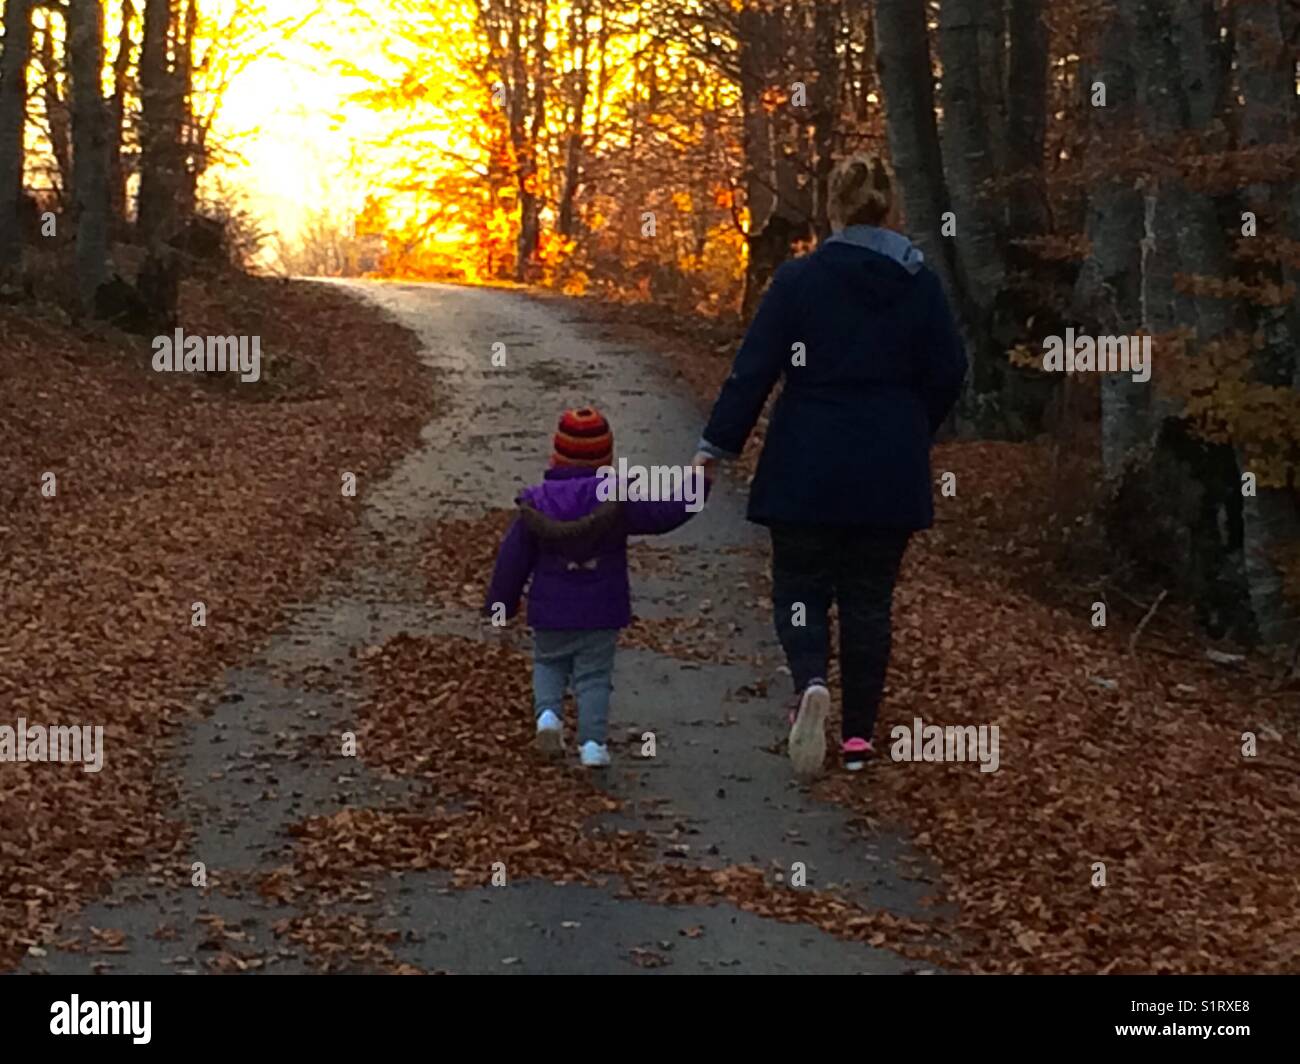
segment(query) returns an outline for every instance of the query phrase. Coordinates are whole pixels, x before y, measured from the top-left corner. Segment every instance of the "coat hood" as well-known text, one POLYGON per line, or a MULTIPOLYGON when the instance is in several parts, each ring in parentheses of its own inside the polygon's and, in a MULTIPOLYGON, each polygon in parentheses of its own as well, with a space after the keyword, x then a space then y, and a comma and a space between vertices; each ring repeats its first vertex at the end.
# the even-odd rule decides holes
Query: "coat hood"
POLYGON ((530 531, 540 539, 558 544, 563 543, 581 547, 588 546, 610 531, 618 518, 620 507, 616 501, 601 501, 597 490, 601 481, 595 469, 549 469, 542 483, 525 489, 517 498, 521 516, 530 531))
POLYGON ((924 254, 907 237, 893 230, 865 225, 853 225, 844 228, 827 239, 825 244, 846 244, 867 249, 896 262, 912 274, 918 273, 924 264, 924 254))
POLYGON ((832 238, 818 248, 813 257, 815 268, 825 279, 829 274, 829 280, 848 300, 847 305, 873 310, 894 306, 916 293, 922 287, 917 283, 923 266, 920 252, 900 237, 915 254, 916 258, 903 251, 904 261, 857 243, 832 238))

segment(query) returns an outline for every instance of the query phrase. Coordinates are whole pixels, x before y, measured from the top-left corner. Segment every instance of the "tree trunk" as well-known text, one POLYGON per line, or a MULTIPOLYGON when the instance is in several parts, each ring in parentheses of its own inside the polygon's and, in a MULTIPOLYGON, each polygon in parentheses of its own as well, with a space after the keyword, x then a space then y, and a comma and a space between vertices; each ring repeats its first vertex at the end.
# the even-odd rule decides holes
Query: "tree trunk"
POLYGON ((578 49, 575 74, 577 79, 565 147, 564 173, 557 226, 559 233, 566 238, 572 238, 575 231, 575 199, 582 172, 582 156, 587 99, 590 85, 589 70, 590 48, 587 22, 590 17, 592 0, 582 0, 574 10, 570 19, 571 36, 578 49))
POLYGON ((999 176, 1008 173, 1008 146, 1007 79, 1008 67, 1007 44, 1007 0, 973 0, 971 10, 978 10, 978 32, 976 37, 979 59, 980 89, 984 118, 985 137, 992 171, 999 176))
POLYGON ((812 95, 814 109, 813 122, 814 176, 813 221, 814 234, 819 241, 829 235, 828 196, 829 178, 835 163, 834 140, 839 121, 841 67, 837 48, 841 15, 841 0, 816 0, 814 19, 814 54, 816 81, 812 95))
MULTIPOLYGON (((1009 12, 1009 44, 1007 110, 1008 135, 1007 139, 1008 169, 1016 177, 1009 189, 1009 234, 1014 238, 1047 233, 1050 223, 1044 169, 1044 154, 1048 100, 1049 33, 1044 16, 1044 0, 1011 0, 1009 12)), ((1010 254, 1024 260, 1013 247, 1010 254)))
MULTIPOLYGON (((1293 57, 1286 47, 1279 5, 1275 0, 1239 0, 1234 10, 1237 80, 1242 103, 1239 147, 1246 150, 1288 142, 1296 123, 1293 57)), ((1258 494, 1243 499, 1243 526, 1246 577, 1257 630, 1263 643, 1285 645, 1300 638, 1300 611, 1284 596, 1284 575, 1278 562, 1285 547, 1300 543, 1300 507, 1297 503, 1294 469, 1285 484, 1258 487, 1258 494)), ((1295 306, 1288 308, 1252 307, 1254 332, 1261 341, 1253 365, 1255 381, 1272 387, 1300 389, 1300 370, 1298 316, 1295 306)), ((1245 206, 1256 213, 1262 226, 1300 241, 1300 192, 1281 183, 1252 185, 1246 191, 1245 206)), ((1263 269, 1263 279, 1280 283, 1294 280, 1283 266, 1263 269)), ((1249 467, 1249 456, 1238 455, 1244 469, 1249 467)))
POLYGON ((140 182, 137 205, 137 233, 141 243, 155 250, 173 234, 179 175, 176 160, 180 130, 175 126, 175 109, 172 98, 176 88, 169 59, 169 33, 172 21, 171 0, 145 0, 143 36, 140 63, 140 81, 142 101, 141 124, 140 182))
MULTIPOLYGON (((1097 58, 1088 79, 1105 85, 1107 106, 1089 109, 1092 133, 1087 160, 1088 172, 1097 174, 1088 202, 1086 228, 1090 251, 1078 275, 1073 299, 1075 313, 1099 334, 1130 335, 1143 323, 1141 292, 1142 260, 1140 240, 1145 222, 1145 203, 1132 178, 1106 176, 1106 160, 1113 146, 1136 134, 1135 75, 1128 27, 1122 19, 1113 17, 1103 33, 1097 58)), ((1101 381, 1101 440, 1104 472, 1108 480, 1116 483, 1129 463, 1148 453, 1159 428, 1152 414, 1150 385, 1134 382, 1128 374, 1106 374, 1101 381)))
POLYGON ((53 9, 47 9, 39 40, 43 79, 41 87, 52 153, 58 170, 58 198, 61 207, 66 207, 71 200, 71 142, 69 109, 58 83, 59 61, 56 55, 51 22, 53 9))
MULTIPOLYGON (((1223 102, 1226 69, 1223 63, 1214 0, 1145 0, 1139 6, 1138 34, 1148 43, 1139 72, 1139 88, 1156 151, 1170 151, 1177 136, 1190 132, 1198 135, 1198 151, 1204 154, 1228 148, 1216 117, 1223 102)), ((1225 277, 1229 271, 1226 241, 1215 200, 1171 175, 1163 189, 1168 221, 1176 241, 1178 273, 1205 277, 1225 277)), ((1228 299, 1179 292, 1174 295, 1179 322, 1195 327, 1200 344, 1217 338, 1234 324, 1233 306, 1228 299)))
POLYGON ((155 317, 155 327, 160 334, 173 327, 178 314, 180 262, 167 242, 175 235, 178 183, 180 176, 178 111, 173 98, 178 89, 169 60, 169 37, 172 26, 172 0, 145 0, 140 65, 140 82, 142 102, 141 123, 140 181, 137 201, 136 224, 137 240, 146 247, 146 258, 136 284, 155 317))
POLYGON ((515 279, 521 282, 530 279, 535 270, 540 240, 540 210, 542 200, 538 183, 540 174, 538 140, 545 118, 547 55, 546 41, 547 0, 538 0, 535 8, 528 0, 515 0, 511 11, 510 38, 511 59, 510 122, 512 143, 515 150, 520 213, 515 270, 515 279), (529 70, 530 57, 535 67, 529 70), (528 16, 530 9, 532 14, 531 26, 528 16))
POLYGON ((780 260, 779 251, 769 247, 778 227, 768 228, 776 212, 776 179, 772 122, 764 102, 769 80, 769 49, 775 26, 776 13, 747 4, 738 17, 741 103, 743 115, 742 136, 743 143, 745 200, 748 214, 747 254, 745 285, 741 315, 747 320, 752 314, 767 282, 780 260))
POLYGON ((73 173, 76 234, 75 250, 77 281, 82 307, 88 313, 94 313, 96 294, 105 277, 108 258, 109 207, 106 166, 107 162, 106 112, 101 87, 103 68, 103 10, 100 0, 76 0, 67 10, 72 99, 73 173))
MULTIPOLYGON (((1225 148, 1215 119, 1224 85, 1214 0, 1125 0, 1122 6, 1137 60, 1137 94, 1142 125, 1156 174, 1145 191, 1142 306, 1147 330, 1155 335, 1153 374, 1160 376, 1162 345, 1175 342, 1167 334, 1177 327, 1194 331, 1193 350, 1220 337, 1235 324, 1231 300, 1176 289, 1174 276, 1221 278, 1229 273, 1226 243, 1213 197, 1186 184, 1177 168, 1160 164, 1190 131, 1198 134, 1198 152, 1225 148)), ((1215 635, 1249 636, 1251 611, 1242 550, 1243 504, 1237 461, 1232 446, 1204 441, 1183 419, 1180 407, 1157 390, 1151 400, 1160 433, 1145 493, 1156 506, 1149 519, 1168 528, 1163 549, 1182 569, 1173 574, 1197 604, 1200 621, 1215 635)))
POLYGON ((127 231, 126 172, 123 157, 123 148, 129 66, 133 42, 130 33, 131 22, 135 14, 133 0, 122 0, 122 20, 113 67, 113 93, 108 104, 107 134, 108 138, 108 180, 111 218, 116 237, 123 237, 127 231))
POLYGON ((30 0, 5 0, 3 52, 0 56, 0 279, 21 266, 22 249, 20 215, 20 203, 23 188, 24 148, 27 90, 27 71, 31 43, 30 0))
POLYGON ((177 133, 176 165, 177 169, 177 221, 182 228, 191 221, 197 208, 197 183, 205 166, 206 130, 199 129, 192 112, 193 68, 193 53, 198 21, 198 0, 186 0, 183 18, 177 18, 177 39, 174 47, 175 67, 172 75, 173 87, 170 100, 173 111, 171 122, 177 133))
POLYGON ((994 130, 989 123, 1000 120, 1002 86, 991 83, 987 57, 995 53, 1003 33, 1000 3, 989 5, 980 0, 942 0, 938 37, 943 70, 942 89, 943 126, 941 140, 944 166, 956 221, 956 263, 962 315, 973 368, 957 415, 964 428, 989 436, 1021 438, 1034 432, 1041 417, 1046 396, 1011 370, 1006 357, 1007 346, 1019 335, 1023 318, 1009 292, 1004 200, 992 190, 1006 129, 994 130))
POLYGON ((951 240, 942 235, 942 215, 948 208, 948 195, 937 128, 932 61, 924 6, 912 0, 878 0, 875 13, 875 39, 877 72, 883 89, 892 159, 901 189, 908 230, 942 280, 951 298, 959 303, 962 294, 957 286, 951 240))
POLYGON ((995 212, 990 209, 985 186, 995 175, 995 161, 988 121, 994 107, 987 91, 980 61, 989 51, 988 39, 1001 31, 996 16, 1001 5, 989 5, 983 0, 943 0, 939 28, 939 47, 943 70, 943 158, 958 227, 957 257, 970 307, 977 320, 971 323, 982 334, 1006 276, 1003 237, 995 212))
POLYGON ((769 66, 772 84, 780 96, 771 119, 774 136, 773 161, 776 195, 772 221, 779 222, 765 242, 770 248, 773 257, 763 281, 767 281, 778 266, 790 257, 793 241, 809 239, 812 234, 814 161, 811 141, 807 134, 807 107, 794 107, 790 101, 794 77, 784 71, 798 70, 811 51, 800 35, 801 25, 797 11, 788 13, 778 5, 773 17, 770 56, 776 58, 776 66, 769 66))

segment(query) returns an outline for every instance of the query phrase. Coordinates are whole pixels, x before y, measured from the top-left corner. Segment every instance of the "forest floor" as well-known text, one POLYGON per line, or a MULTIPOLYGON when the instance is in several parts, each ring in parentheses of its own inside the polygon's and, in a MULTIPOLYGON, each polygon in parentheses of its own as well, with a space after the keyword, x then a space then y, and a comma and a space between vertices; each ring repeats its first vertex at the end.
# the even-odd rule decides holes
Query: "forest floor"
POLYGON ((678 532, 632 549, 636 615, 616 667, 612 770, 592 775, 532 754, 526 633, 482 627, 476 609, 516 488, 539 477, 559 409, 592 400, 611 416, 620 453, 641 464, 686 462, 730 352, 605 305, 522 292, 406 284, 319 285, 248 280, 187 296, 186 332, 261 332, 271 371, 268 402, 248 402, 237 389, 150 374, 147 354, 36 319, 2 319, 0 723, 104 723, 105 767, 0 763, 0 966, 30 971, 229 971, 570 972, 1294 971, 1300 968, 1298 691, 1249 658, 1233 671, 1211 663, 1176 609, 1162 610, 1129 647, 1142 607, 1115 602, 1107 629, 1091 627, 1093 592, 1042 585, 1044 546, 1031 504, 1051 477, 1050 456, 1036 445, 941 444, 934 470, 957 473, 957 497, 938 499, 938 525, 910 548, 896 603, 894 660, 873 763, 865 773, 797 786, 782 753, 787 681, 771 631, 764 536, 743 520, 746 463, 723 476, 706 510, 678 532), (999 768, 890 760, 890 728, 924 723, 999 726, 999 768), (41 474, 58 472, 58 496, 40 496, 41 474), (207 604, 207 627, 191 627, 192 602, 207 604), (357 473, 356 498, 341 495, 344 472, 357 473), (1255 757, 1241 756, 1245 732, 1258 737, 1255 757))

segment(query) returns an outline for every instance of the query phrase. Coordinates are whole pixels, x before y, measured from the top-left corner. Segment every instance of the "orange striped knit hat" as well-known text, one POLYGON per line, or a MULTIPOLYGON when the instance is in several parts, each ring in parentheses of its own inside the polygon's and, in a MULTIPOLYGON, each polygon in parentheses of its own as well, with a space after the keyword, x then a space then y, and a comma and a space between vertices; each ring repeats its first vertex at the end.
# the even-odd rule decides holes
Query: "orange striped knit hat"
POLYGON ((596 468, 613 463, 613 435, 608 422, 593 406, 565 411, 560 418, 558 428, 553 440, 554 450, 551 461, 553 467, 587 467, 596 468))

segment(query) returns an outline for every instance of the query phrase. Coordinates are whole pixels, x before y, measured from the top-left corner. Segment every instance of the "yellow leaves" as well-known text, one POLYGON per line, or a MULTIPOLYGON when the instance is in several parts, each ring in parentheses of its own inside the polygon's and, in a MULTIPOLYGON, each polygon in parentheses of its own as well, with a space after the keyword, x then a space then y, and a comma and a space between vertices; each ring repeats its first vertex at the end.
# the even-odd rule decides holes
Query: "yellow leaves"
POLYGON ((1300 465, 1300 394, 1291 388, 1266 385, 1253 379, 1253 362, 1262 341, 1257 335, 1235 334, 1195 347, 1171 343, 1161 359, 1163 390, 1183 403, 1183 413, 1200 437, 1210 442, 1232 444, 1239 451, 1261 487, 1283 487, 1300 465))
POLYGON ((760 104, 763 110, 769 114, 774 113, 784 105, 789 97, 786 89, 779 86, 768 86, 761 95, 760 104))
POLYGON ((727 292, 734 290, 743 279, 745 264, 745 239, 733 223, 721 222, 708 230, 704 251, 700 263, 700 271, 707 280, 711 290, 725 301, 727 292))
POLYGON ((1007 353, 1008 360, 1011 365, 1028 369, 1043 369, 1043 358, 1041 350, 1030 345, 1020 344, 1011 348, 1007 353))
POLYGON ((358 214, 355 220, 355 235, 360 236, 371 234, 384 235, 388 228, 387 210, 384 204, 374 193, 367 196, 362 209, 358 214))
POLYGON ((574 270, 567 275, 561 286, 563 294, 571 296, 581 296, 587 292, 590 280, 589 275, 584 270, 574 270))

